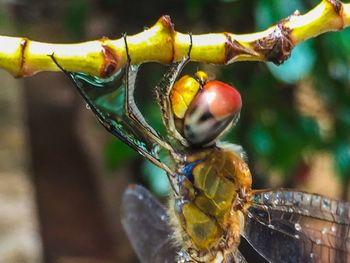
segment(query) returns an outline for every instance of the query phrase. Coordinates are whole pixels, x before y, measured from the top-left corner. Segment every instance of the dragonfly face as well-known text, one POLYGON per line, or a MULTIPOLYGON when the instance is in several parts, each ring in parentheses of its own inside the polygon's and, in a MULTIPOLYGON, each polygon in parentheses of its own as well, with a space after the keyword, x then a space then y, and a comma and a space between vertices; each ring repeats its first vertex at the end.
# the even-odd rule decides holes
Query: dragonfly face
POLYGON ((193 77, 187 75, 176 81, 170 93, 171 110, 172 110, 176 129, 186 141, 189 145, 202 147, 214 142, 229 125, 234 120, 238 119, 242 103, 240 95, 236 89, 225 83, 218 81, 209 81, 207 76, 204 72, 200 71, 193 77))
MULTIPOLYGON (((251 175, 248 167, 243 158, 243 152, 239 146, 216 142, 219 136, 238 119, 242 103, 239 93, 231 86, 222 82, 208 79, 204 72, 198 71, 194 77, 185 76, 177 80, 189 57, 172 65, 156 88, 157 97, 168 136, 164 138, 148 124, 135 104, 133 95, 139 66, 132 65, 130 56, 128 65, 109 80, 103 80, 77 73, 71 73, 63 70, 73 82, 101 123, 109 131, 156 165, 166 171, 173 190, 168 207, 164 208, 143 188, 135 186, 126 191, 123 201, 122 222, 141 262, 246 262, 238 249, 241 235, 264 257, 272 262, 350 262, 349 220, 349 204, 328 199, 315 195, 292 191, 251 191, 251 175)), ((127 55, 127 40, 125 36, 125 43, 127 55)))

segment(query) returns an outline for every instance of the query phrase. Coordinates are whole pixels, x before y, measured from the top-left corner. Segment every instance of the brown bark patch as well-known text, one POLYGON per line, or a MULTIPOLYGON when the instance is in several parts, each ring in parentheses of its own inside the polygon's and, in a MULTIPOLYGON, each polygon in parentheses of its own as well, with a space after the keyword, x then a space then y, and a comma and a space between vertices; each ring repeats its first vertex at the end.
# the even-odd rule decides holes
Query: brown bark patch
POLYGON ((267 61, 270 61, 278 65, 282 64, 285 60, 289 58, 291 54, 291 50, 292 50, 294 46, 291 37, 291 30, 284 26, 286 20, 282 20, 282 21, 278 23, 275 27, 274 31, 267 36, 263 38, 256 41, 253 45, 255 50, 260 53, 264 55, 267 61))
POLYGON ((23 76, 25 72, 22 71, 24 71, 25 57, 25 52, 26 48, 28 45, 29 40, 26 38, 22 38, 22 39, 20 43, 20 50, 21 54, 20 61, 20 68, 18 74, 19 77, 23 76))
POLYGON ((163 15, 158 21, 157 23, 161 23, 165 30, 167 30, 169 33, 169 38, 166 39, 166 43, 170 43, 171 47, 171 57, 169 63, 173 62, 175 54, 174 39, 175 31, 174 26, 169 15, 163 15))
POLYGON ((338 0, 327 0, 332 6, 334 10, 337 14, 340 14, 342 7, 342 3, 338 0))
POLYGON ((225 47, 225 51, 224 64, 230 63, 233 60, 238 56, 244 54, 250 55, 253 56, 258 56, 259 54, 247 48, 242 45, 236 40, 232 40, 232 38, 230 34, 226 32, 224 32, 224 34, 226 38, 225 47))
POLYGON ((166 28, 171 32, 174 32, 174 24, 173 24, 169 15, 164 15, 157 21, 159 22, 166 28))
POLYGON ((340 25, 339 30, 341 30, 343 29, 346 22, 345 20, 344 13, 343 4, 338 0, 327 0, 328 3, 332 6, 335 13, 340 17, 341 21, 341 27, 340 25))
POLYGON ((102 78, 107 78, 109 77, 118 70, 118 56, 116 52, 110 47, 103 42, 105 42, 109 39, 107 38, 103 38, 100 40, 102 43, 102 51, 104 59, 103 65, 102 65, 100 74, 102 78))

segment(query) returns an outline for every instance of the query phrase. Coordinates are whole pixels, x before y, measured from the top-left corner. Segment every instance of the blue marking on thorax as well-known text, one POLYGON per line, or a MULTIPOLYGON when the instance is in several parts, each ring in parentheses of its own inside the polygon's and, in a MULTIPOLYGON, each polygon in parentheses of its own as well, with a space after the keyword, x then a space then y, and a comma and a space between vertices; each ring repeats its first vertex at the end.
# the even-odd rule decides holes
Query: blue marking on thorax
POLYGON ((194 179, 193 172, 192 172, 195 166, 200 163, 205 161, 203 158, 202 160, 198 160, 194 162, 186 164, 183 168, 182 170, 182 174, 192 183, 194 183, 194 179))

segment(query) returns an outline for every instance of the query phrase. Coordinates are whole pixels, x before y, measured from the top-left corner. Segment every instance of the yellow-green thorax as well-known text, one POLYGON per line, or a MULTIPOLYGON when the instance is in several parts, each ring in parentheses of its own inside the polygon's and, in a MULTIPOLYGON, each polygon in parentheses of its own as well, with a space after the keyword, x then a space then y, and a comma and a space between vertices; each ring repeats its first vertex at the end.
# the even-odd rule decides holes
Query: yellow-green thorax
POLYGON ((187 169, 185 177, 180 186, 180 195, 175 202, 175 211, 185 234, 189 237, 194 248, 200 251, 212 251, 219 250, 223 251, 228 248, 233 246, 237 246, 239 242, 240 231, 243 226, 242 216, 246 211, 250 203, 251 184, 252 180, 248 166, 235 152, 229 149, 224 149, 215 147, 206 150, 202 150, 187 156, 187 166, 191 165, 190 172, 187 169), (189 178, 188 173, 191 173, 191 178, 189 178))

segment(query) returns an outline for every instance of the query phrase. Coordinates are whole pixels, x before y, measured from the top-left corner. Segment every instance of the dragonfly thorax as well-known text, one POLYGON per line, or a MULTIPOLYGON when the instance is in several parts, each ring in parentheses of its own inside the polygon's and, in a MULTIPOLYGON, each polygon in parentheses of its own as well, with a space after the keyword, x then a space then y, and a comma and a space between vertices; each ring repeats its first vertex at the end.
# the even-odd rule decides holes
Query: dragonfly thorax
POLYGON ((208 258, 215 258, 220 254, 225 255, 227 251, 230 251, 238 246, 239 242, 240 231, 243 227, 242 216, 250 202, 251 180, 251 174, 245 162, 234 151, 216 147, 210 147, 187 156, 188 163, 184 168, 184 179, 180 184, 180 194, 175 201, 172 208, 179 221, 174 223, 174 229, 183 229, 184 234, 176 236, 181 239, 179 243, 186 244, 186 240, 190 240, 188 247, 195 247, 200 253, 195 257, 198 262, 211 262, 208 258), (210 255, 204 251, 212 251, 210 255))
POLYGON ((177 81, 174 86, 170 95, 175 126, 177 130, 186 140, 188 144, 198 146, 207 145, 215 141, 234 121, 238 119, 242 104, 241 97, 238 91, 232 86, 223 82, 215 80, 208 80, 207 75, 202 71, 198 71, 194 77, 186 75, 177 81))

